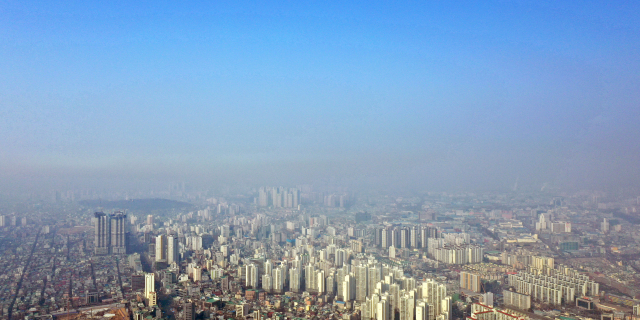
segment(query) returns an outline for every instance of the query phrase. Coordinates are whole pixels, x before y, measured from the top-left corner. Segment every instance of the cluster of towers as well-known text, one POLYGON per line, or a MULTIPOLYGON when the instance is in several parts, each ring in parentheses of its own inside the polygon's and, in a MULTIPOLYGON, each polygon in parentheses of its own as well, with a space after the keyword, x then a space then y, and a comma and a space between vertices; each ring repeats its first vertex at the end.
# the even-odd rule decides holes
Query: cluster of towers
POLYGON ((106 214, 102 212, 95 212, 94 215, 95 242, 94 241, 96 255, 120 254, 127 254, 127 239, 126 216, 124 212, 119 211, 112 214, 106 214))
POLYGON ((387 248, 392 246, 396 248, 423 248, 427 247, 428 239, 431 238, 436 238, 440 236, 440 232, 437 228, 424 226, 418 226, 416 225, 411 227, 395 227, 379 228, 375 229, 374 240, 377 247, 387 248))
POLYGON ((259 189, 257 201, 258 206, 265 207, 271 206, 277 208, 297 208, 300 202, 300 191, 295 188, 289 188, 289 189, 281 187, 262 187, 259 189))
POLYGON ((335 295, 339 301, 356 304, 361 311, 363 319, 393 319, 394 313, 399 313, 401 319, 440 320, 450 320, 451 298, 447 296, 446 285, 429 278, 421 282, 412 277, 406 277, 402 268, 381 263, 374 260, 365 260, 351 259, 354 264, 349 263, 349 257, 355 254, 348 249, 336 248, 332 245, 319 251, 319 261, 313 254, 305 253, 295 255, 295 259, 289 263, 285 261, 278 263, 262 258, 253 258, 249 264, 239 266, 238 273, 240 279, 244 280, 247 286, 255 289, 260 288, 268 292, 282 293, 287 290, 300 293, 304 291, 322 294, 335 295))
POLYGON ((158 235, 155 240, 155 261, 166 261, 169 266, 173 263, 179 263, 180 252, 179 248, 179 244, 178 237, 171 235, 158 235))

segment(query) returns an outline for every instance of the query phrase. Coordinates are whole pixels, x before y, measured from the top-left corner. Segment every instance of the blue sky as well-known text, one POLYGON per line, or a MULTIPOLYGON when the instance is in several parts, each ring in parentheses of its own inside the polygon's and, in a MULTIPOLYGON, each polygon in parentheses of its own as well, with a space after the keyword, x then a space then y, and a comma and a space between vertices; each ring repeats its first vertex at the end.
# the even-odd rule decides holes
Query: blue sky
POLYGON ((420 189, 508 189, 519 176, 522 185, 550 182, 567 187, 629 185, 638 182, 640 98, 640 5, 635 2, 480 1, 476 2, 282 2, 174 3, 170 2, 0 1, 0 137, 0 176, 7 185, 76 187, 111 181, 114 185, 131 186, 180 181, 199 183, 297 184, 332 178, 354 185, 381 185, 420 189))

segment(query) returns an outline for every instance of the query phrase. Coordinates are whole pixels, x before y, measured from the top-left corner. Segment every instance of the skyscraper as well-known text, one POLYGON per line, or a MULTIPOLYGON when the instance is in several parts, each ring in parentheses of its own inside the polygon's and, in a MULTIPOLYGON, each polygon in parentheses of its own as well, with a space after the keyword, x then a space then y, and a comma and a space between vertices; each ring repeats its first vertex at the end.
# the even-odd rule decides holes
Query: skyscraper
POLYGON ((109 254, 110 240, 110 230, 109 217, 105 213, 101 212, 95 212, 94 215, 95 216, 94 221, 95 240, 94 244, 95 248, 95 255, 105 255, 109 254))
POLYGON ((258 192, 257 204, 262 207, 270 206, 277 207, 297 208, 299 204, 300 196, 300 191, 295 188, 286 189, 281 187, 276 188, 270 187, 261 187, 258 192))
POLYGON ((415 291, 408 291, 403 294, 400 298, 399 309, 400 316, 400 320, 415 320, 415 314, 416 306, 415 291))
POLYGON ((174 262, 179 264, 179 249, 178 238, 172 235, 167 238, 167 263, 170 264, 174 262))
POLYGON ((384 229, 382 228, 375 228, 374 231, 374 242, 376 247, 381 247, 382 245, 382 235, 384 231, 384 229))
POLYGON ((390 306, 388 298, 385 294, 382 298, 377 304, 377 308, 376 312, 377 320, 389 320, 390 318, 390 306))
POLYGON ((375 288, 378 282, 382 280, 382 269, 380 265, 375 265, 368 268, 368 291, 367 296, 370 296, 375 290, 375 288))
POLYGON ((123 212, 116 212, 110 216, 110 245, 112 254, 126 254, 126 214, 123 212))
POLYGON ((264 187, 261 187, 259 190, 258 201, 257 201, 259 206, 263 207, 267 207, 269 205, 269 201, 267 191, 264 187))
POLYGON ((335 258, 335 263, 336 267, 342 267, 344 263, 345 255, 345 251, 342 249, 336 249, 335 258))
POLYGON ((262 275, 262 286, 263 290, 267 292, 271 292, 273 289, 273 283, 272 276, 269 274, 266 274, 262 275))
POLYGON ((416 307, 416 313, 415 311, 416 320, 429 320, 429 304, 428 304, 424 301, 418 301, 416 307))
POLYGON ((418 226, 413 226, 410 230, 410 244, 412 248, 419 248, 420 231, 418 228, 418 226))
POLYGON ((446 296, 446 285, 437 282, 432 279, 427 279, 422 285, 422 299, 426 302, 431 306, 433 306, 429 308, 430 315, 429 319, 433 320, 438 315, 442 313, 442 303, 446 296))
POLYGON ((367 266, 356 266, 355 269, 357 287, 356 290, 356 300, 361 302, 365 300, 368 295, 368 274, 369 274, 367 266))
POLYGON ((255 264, 251 264, 246 266, 246 276, 245 285, 250 287, 254 289, 258 289, 259 288, 260 274, 259 267, 255 264))
POLYGON ((300 284, 301 280, 300 269, 294 267, 294 268, 290 269, 290 284, 289 286, 291 291, 296 292, 300 292, 301 288, 300 284))
POLYGON ((391 230, 391 246, 393 246, 396 248, 400 248, 400 244, 401 234, 400 229, 398 229, 397 227, 391 230))
POLYGON ((167 239, 166 235, 159 235, 156 237, 156 241, 155 250, 156 248, 155 259, 157 261, 166 260, 167 258, 166 254, 167 254, 167 239))
POLYGON ((604 218, 602 223, 601 224, 601 231, 604 233, 608 233, 609 231, 610 225, 606 218, 604 218))
POLYGON ((122 212, 118 212, 108 215, 102 212, 94 212, 94 229, 95 239, 94 246, 96 255, 119 254, 126 254, 127 246, 126 214, 122 212))
POLYGON ((410 233, 408 229, 407 228, 403 228, 400 232, 400 247, 403 248, 408 248, 410 245, 409 238, 410 240, 410 233))
POLYGON ((149 273, 145 275, 145 289, 144 293, 146 298, 150 299, 155 297, 155 276, 153 273, 149 273))
POLYGON ((282 267, 278 267, 272 270, 273 287, 273 290, 278 293, 280 293, 284 292, 284 284, 286 272, 286 267, 284 270, 282 267))
POLYGON ((391 231, 388 229, 384 229, 380 232, 382 232, 381 237, 381 245, 383 248, 387 248, 391 246, 392 245, 391 236, 391 231))
POLYGON ((317 281, 315 265, 311 264, 308 264, 310 265, 305 266, 304 270, 305 270, 304 276, 305 282, 305 290, 310 291, 315 291, 317 290, 317 286, 316 279, 317 281))
POLYGON ((316 271, 316 280, 317 292, 320 294, 322 294, 326 292, 326 281, 325 274, 324 270, 320 270, 316 271))
POLYGON ((356 282, 353 276, 349 274, 350 275, 345 275, 343 285, 343 289, 344 301, 351 301, 355 299, 356 297, 356 282))

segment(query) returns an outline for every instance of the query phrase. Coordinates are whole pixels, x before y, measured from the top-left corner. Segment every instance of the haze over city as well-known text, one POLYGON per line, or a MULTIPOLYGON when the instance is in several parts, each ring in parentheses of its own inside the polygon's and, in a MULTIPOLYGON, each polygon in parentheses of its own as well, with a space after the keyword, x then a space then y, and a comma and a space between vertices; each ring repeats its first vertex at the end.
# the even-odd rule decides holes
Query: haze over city
POLYGON ((291 185, 331 181, 356 188, 418 190, 511 190, 517 182, 520 188, 539 190, 544 185, 576 190, 638 186, 640 73, 638 4, 634 2, 532 2, 398 3, 358 2, 270 3, 66 2, 4 2, 0 8, 0 137, 0 188, 8 193, 85 188, 148 188, 182 182, 202 187, 226 185, 291 185))
POLYGON ((639 1, 499 1, 313 1, 260 2, 244 1, 0 1, 0 319, 24 320, 640 320, 640 29, 639 1))

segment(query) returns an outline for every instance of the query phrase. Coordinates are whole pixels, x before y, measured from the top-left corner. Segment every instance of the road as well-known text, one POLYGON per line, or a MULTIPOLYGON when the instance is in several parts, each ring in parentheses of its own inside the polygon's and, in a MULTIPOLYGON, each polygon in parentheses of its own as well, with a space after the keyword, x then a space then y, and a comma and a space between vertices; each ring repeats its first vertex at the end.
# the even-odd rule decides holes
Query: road
POLYGON ((123 283, 122 285, 121 273, 119 267, 119 258, 116 258, 116 264, 118 279, 119 286, 122 297, 124 298, 123 283))
POLYGON ((12 319, 13 307, 17 299, 20 289, 21 289, 24 276, 28 271, 29 267, 31 263, 34 252, 40 235, 40 233, 39 233, 37 234, 36 235, 35 240, 30 253, 20 278, 17 284, 16 289, 16 293, 13 298, 9 306, 8 311, 8 319, 12 319))

